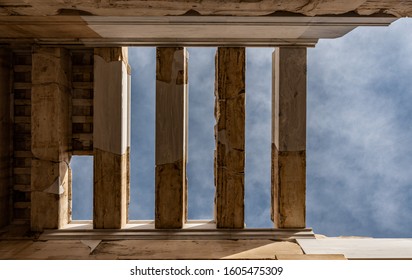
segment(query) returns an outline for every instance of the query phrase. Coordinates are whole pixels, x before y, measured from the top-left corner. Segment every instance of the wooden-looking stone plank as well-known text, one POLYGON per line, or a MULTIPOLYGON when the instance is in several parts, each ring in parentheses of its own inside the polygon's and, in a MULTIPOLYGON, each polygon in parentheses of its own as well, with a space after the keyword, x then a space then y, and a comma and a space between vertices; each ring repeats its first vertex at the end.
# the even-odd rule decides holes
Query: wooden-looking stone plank
POLYGON ((272 75, 272 176, 272 218, 277 228, 296 228, 305 227, 306 207, 305 201, 306 199, 306 73, 307 69, 306 54, 306 48, 292 48, 276 48, 273 54, 272 75))
POLYGON ((90 255, 90 248, 80 240, 63 240, 55 241, 37 242, 30 240, 9 240, 5 241, 0 241, 0 259, 4 260, 8 259, 13 260, 18 260, 22 259, 31 260, 65 260, 88 259, 94 259, 94 257, 90 255))
POLYGON ((93 121, 94 169, 94 200, 93 223, 95 229, 116 229, 121 228, 127 223, 128 193, 128 179, 129 143, 128 104, 129 76, 127 57, 127 48, 94 48, 94 100, 93 104, 94 112, 93 121))
POLYGON ((52 259, 105 259, 152 260, 201 259, 205 260, 210 259, 261 259, 259 260, 276 259, 277 255, 284 256, 292 256, 296 258, 300 257, 305 258, 299 245, 293 242, 276 242, 269 240, 158 240, 118 240, 114 241, 86 240, 52 240, 37 242, 30 240, 5 240, 0 242, 0 259, 37 259, 41 260, 52 259))
POLYGON ((10 206, 9 202, 10 198, 11 176, 11 161, 12 151, 11 147, 12 143, 11 138, 10 97, 10 78, 11 56, 10 51, 4 48, 0 48, 0 227, 7 225, 10 221, 10 206))
POLYGON ((215 103, 215 116, 216 120, 215 131, 216 146, 215 157, 215 184, 216 188, 215 199, 215 214, 216 224, 218 228, 244 228, 244 179, 245 157, 245 48, 234 48, 218 47, 216 55, 215 103))
POLYGON ((167 259, 171 260, 182 259, 201 259, 205 260, 210 259, 276 259, 276 254, 304 255, 298 244, 286 241, 276 242, 269 240, 122 240, 120 241, 103 241, 93 253, 97 257, 111 259, 167 259))
POLYGON ((156 162, 155 181, 155 228, 182 228, 183 225, 187 218, 187 185, 186 172, 187 150, 187 56, 186 49, 181 47, 158 47, 156 54, 156 139, 155 158, 156 162))
POLYGON ((32 66, 32 112, 31 117, 32 137, 31 148, 33 155, 31 170, 31 202, 31 229, 36 232, 48 228, 60 228, 66 224, 69 218, 68 207, 68 166, 70 159, 69 149, 70 129, 69 101, 70 95, 70 57, 68 51, 63 48, 41 48, 34 48, 32 66))

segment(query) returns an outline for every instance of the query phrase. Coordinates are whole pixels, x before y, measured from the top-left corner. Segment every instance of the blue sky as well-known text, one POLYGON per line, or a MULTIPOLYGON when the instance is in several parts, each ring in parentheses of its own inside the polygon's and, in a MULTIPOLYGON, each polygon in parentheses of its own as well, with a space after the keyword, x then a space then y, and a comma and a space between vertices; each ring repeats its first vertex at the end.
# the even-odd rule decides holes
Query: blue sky
MULTIPOLYGON (((400 19, 389 27, 369 28, 358 28, 342 38, 331 40, 320 40, 316 47, 308 50, 307 133, 307 225, 317 233, 330 236, 349 235, 383 237, 412 237, 412 231, 412 107, 412 20, 400 19)), ((247 48, 246 93, 246 135, 245 210, 247 227, 273 227, 270 218, 271 67, 272 48, 247 48)), ((189 219, 212 219, 214 188, 213 182, 214 118, 214 60, 215 48, 189 48, 189 151, 188 172, 189 194, 189 219)), ((154 168, 155 48, 129 48, 129 62, 132 67, 132 129, 131 194, 130 219, 154 219, 154 168)), ((91 219, 92 213, 92 159, 88 157, 77 157, 72 160, 73 176, 73 219, 91 219)))

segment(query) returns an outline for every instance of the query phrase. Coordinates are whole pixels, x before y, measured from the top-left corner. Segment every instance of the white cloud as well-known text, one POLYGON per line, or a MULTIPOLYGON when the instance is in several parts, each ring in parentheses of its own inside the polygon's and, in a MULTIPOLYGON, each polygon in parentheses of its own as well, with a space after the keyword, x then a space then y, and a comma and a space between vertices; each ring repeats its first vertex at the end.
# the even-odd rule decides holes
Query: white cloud
POLYGON ((271 161, 271 71, 272 54, 274 48, 247 48, 246 59, 247 59, 246 72, 246 158, 245 181, 245 218, 247 227, 272 227, 273 225, 270 219, 270 209, 271 161))
POLYGON ((399 198, 400 193, 407 197, 412 197, 412 175, 409 170, 412 165, 412 161, 406 157, 412 153, 412 149, 406 139, 412 140, 412 133, 407 128, 410 120, 403 117, 398 113, 411 108, 409 104, 402 104, 400 100, 412 97, 411 82, 402 78, 406 73, 410 73, 412 69, 411 64, 405 63, 403 58, 406 53, 412 53, 411 41, 412 37, 404 26, 411 23, 405 21, 393 24, 391 28, 383 29, 364 28, 354 31, 343 38, 331 41, 321 41, 315 49, 309 52, 309 103, 308 142, 309 146, 308 171, 309 188, 314 187, 313 191, 309 190, 309 219, 316 229, 316 223, 321 224, 320 229, 332 234, 351 234, 351 225, 339 228, 344 231, 339 233, 334 224, 344 222, 357 224, 354 234, 379 235, 410 235, 412 218, 406 214, 410 209, 408 202, 399 198), (316 219, 318 215, 325 217, 329 211, 341 212, 341 221, 333 221, 334 215, 325 218, 328 224, 316 219), (321 179, 322 184, 314 185, 315 179, 321 179), (321 203, 327 203, 321 207, 317 207, 321 203))

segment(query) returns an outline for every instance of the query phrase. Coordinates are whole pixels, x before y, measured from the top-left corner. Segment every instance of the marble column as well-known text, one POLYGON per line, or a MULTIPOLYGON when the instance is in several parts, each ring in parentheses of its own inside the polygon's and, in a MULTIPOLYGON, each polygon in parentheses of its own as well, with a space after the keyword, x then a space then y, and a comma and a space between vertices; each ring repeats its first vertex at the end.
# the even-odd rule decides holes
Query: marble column
POLYGON ((306 48, 296 47, 283 47, 276 48, 273 54, 272 89, 272 189, 272 218, 276 228, 301 228, 306 226, 305 222, 306 214, 306 170, 306 73, 307 69, 306 48))

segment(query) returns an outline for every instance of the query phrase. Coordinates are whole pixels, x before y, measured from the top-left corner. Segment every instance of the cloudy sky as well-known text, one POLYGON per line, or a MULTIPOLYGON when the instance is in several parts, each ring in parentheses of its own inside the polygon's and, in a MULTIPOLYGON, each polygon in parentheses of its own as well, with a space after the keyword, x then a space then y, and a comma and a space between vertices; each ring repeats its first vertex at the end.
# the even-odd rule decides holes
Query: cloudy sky
MULTIPOLYGON (((412 101, 412 20, 400 19, 387 28, 358 28, 342 38, 331 40, 320 40, 316 47, 308 50, 307 133, 307 225, 317 233, 333 236, 348 235, 383 237, 412 237, 412 101)), ((271 55, 273 48, 247 48, 246 97, 246 133, 245 210, 247 227, 272 227, 270 217, 271 55)), ((213 175, 214 127, 214 48, 189 48, 189 153, 188 172, 189 194, 189 219, 212 219, 214 191, 213 175)), ((154 213, 155 57, 155 48, 129 48, 129 62, 132 67, 132 131, 131 194, 130 219, 154 219, 154 213)), ((92 219, 92 176, 90 170, 93 160, 89 157, 75 157, 72 162, 74 180, 73 187, 73 219, 92 219)))

